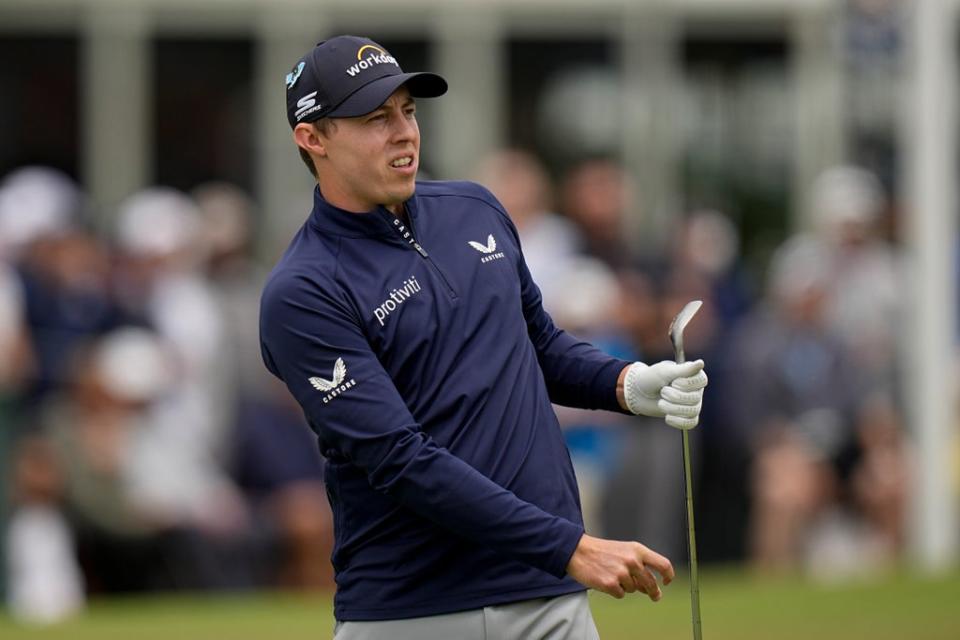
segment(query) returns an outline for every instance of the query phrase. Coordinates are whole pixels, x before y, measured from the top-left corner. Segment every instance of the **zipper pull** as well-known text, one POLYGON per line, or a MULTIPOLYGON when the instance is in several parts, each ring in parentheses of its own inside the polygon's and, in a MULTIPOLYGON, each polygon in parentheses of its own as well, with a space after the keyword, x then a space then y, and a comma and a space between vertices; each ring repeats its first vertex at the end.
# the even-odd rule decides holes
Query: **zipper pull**
POLYGON ((393 225, 402 239, 406 240, 422 257, 427 258, 428 254, 415 239, 411 231, 407 229, 405 225, 397 218, 393 217, 393 225))

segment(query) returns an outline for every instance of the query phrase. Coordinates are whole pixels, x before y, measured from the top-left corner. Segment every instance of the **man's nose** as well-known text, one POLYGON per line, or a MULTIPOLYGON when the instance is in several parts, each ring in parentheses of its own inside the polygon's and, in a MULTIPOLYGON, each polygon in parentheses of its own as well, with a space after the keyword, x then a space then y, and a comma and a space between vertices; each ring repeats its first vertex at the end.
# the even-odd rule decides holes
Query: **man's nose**
POLYGON ((399 141, 414 139, 416 132, 416 127, 415 122, 412 118, 408 118, 405 114, 401 112, 395 116, 393 125, 394 135, 394 139, 399 141))

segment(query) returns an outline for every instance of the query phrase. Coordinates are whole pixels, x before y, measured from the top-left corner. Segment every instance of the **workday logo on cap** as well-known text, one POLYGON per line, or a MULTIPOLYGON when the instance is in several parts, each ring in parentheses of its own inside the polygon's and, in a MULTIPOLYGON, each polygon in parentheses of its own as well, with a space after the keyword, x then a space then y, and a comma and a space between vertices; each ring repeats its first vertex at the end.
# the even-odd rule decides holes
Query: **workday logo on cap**
POLYGON ((357 63, 353 64, 346 68, 346 73, 351 77, 356 77, 361 71, 369 69, 381 64, 392 64, 399 68, 399 65, 395 58, 377 45, 370 44, 366 44, 358 49, 357 56, 357 63))

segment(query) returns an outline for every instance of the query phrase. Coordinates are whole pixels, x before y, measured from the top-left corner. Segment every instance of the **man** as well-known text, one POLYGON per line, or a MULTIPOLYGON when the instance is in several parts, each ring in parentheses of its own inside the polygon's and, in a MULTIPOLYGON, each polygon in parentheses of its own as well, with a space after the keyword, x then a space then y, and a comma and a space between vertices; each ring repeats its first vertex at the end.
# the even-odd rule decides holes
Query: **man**
POLYGON ((365 38, 339 36, 316 45, 287 76, 288 117, 296 144, 317 179, 313 211, 270 276, 261 301, 261 344, 266 366, 285 382, 306 413, 327 461, 326 480, 335 521, 336 639, 529 638, 596 638, 584 590, 589 586, 618 597, 640 590, 656 601, 661 595, 654 570, 668 583, 674 576, 670 561, 638 543, 603 540, 584 534, 574 474, 550 403, 663 416, 678 429, 696 426, 705 379, 702 362, 647 365, 616 360, 556 328, 543 308, 522 256, 515 228, 491 193, 471 183, 416 182, 420 144, 414 99, 441 96, 448 85, 434 73, 405 73, 384 48, 365 38))

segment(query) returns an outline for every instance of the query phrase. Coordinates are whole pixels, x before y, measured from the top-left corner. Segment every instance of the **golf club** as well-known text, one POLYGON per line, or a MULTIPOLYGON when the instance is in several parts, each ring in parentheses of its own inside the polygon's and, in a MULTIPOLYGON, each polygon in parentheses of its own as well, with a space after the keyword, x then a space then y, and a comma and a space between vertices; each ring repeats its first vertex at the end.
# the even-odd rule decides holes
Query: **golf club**
MULTIPOLYGON (((692 486, 688 431, 682 430, 682 441, 687 518, 687 527, 691 583, 691 600, 693 631, 693 640, 701 640, 701 623, 699 597, 699 585, 692 494, 692 486)), ((683 333, 686 326, 701 307, 703 301, 695 300, 686 304, 673 320, 669 330, 669 336, 674 349, 676 363, 681 363, 685 361, 683 342, 683 333)))

